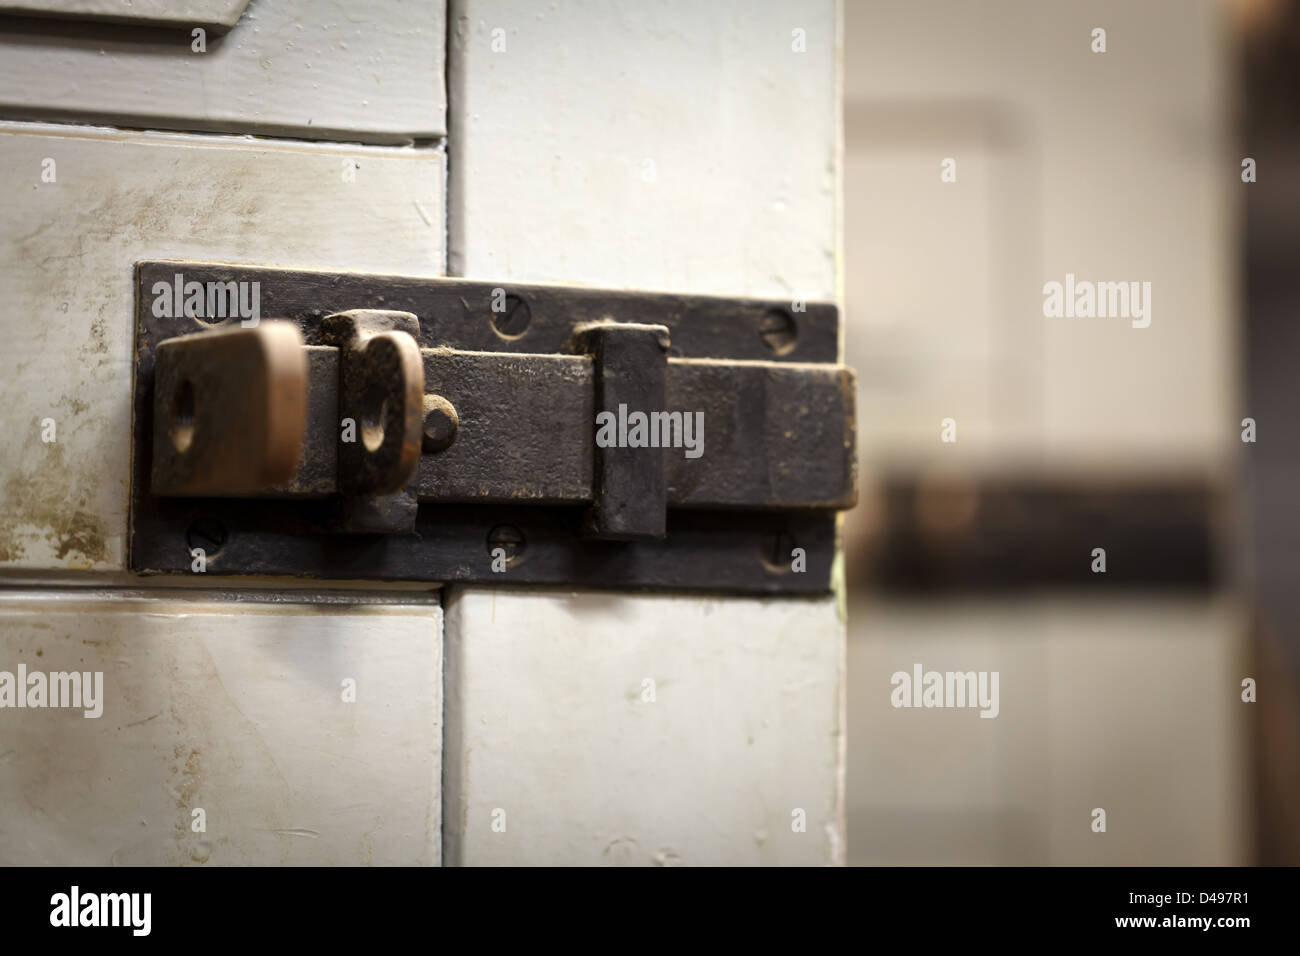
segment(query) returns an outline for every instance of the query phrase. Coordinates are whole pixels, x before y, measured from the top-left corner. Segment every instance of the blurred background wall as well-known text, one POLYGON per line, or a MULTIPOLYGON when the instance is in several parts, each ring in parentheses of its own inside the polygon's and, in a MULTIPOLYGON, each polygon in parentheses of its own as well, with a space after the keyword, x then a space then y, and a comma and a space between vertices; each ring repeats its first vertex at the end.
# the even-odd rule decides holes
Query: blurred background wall
POLYGON ((1287 638, 1300 532, 1286 493, 1300 476, 1300 451, 1285 436, 1295 399, 1295 251, 1298 137, 1270 146, 1297 122, 1251 123, 1268 97, 1299 101, 1266 65, 1296 22, 1292 4, 1211 0, 981 0, 845 0, 845 191, 847 358, 858 371, 862 505, 846 519, 849 649, 847 821, 850 863, 1097 864, 1227 864, 1296 861, 1295 643, 1287 638), (919 664, 926 670, 1000 672, 1000 714, 891 706, 891 675, 919 664), (1151 282, 1149 328, 1122 318, 1045 318, 1043 285, 1070 275, 1094 282, 1151 282), (1242 158, 1256 158, 1259 182, 1242 182, 1242 158), (1289 332, 1259 331, 1260 315, 1273 315, 1289 332), (1244 678, 1257 680, 1258 704, 1242 701, 1244 678), (1257 442, 1242 442, 1244 417, 1257 420, 1257 442), (1107 572, 1093 572, 1093 548, 1106 549, 1107 572), (1106 809, 1106 832, 1094 831, 1094 808, 1106 809), (957 441, 942 441, 943 420, 953 419, 957 441), (1272 251, 1250 260, 1256 242, 1272 251))

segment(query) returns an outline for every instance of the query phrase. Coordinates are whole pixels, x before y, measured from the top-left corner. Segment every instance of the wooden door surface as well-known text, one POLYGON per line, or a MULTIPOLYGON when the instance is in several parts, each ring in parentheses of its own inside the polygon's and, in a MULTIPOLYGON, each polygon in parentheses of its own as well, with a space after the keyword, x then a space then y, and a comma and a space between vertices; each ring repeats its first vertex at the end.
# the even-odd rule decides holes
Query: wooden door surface
POLYGON ((207 575, 140 577, 127 564, 135 262, 182 258, 319 269, 829 301, 840 298, 840 20, 836 3, 567 2, 536 7, 496 0, 437 3, 253 0, 229 31, 78 19, 0 17, 0 154, 10 187, 0 192, 0 423, 0 672, 86 675, 92 706, 15 708, 0 713, 0 864, 571 864, 834 863, 843 861, 844 622, 837 598, 741 598, 518 587, 514 584, 459 586, 207 575))

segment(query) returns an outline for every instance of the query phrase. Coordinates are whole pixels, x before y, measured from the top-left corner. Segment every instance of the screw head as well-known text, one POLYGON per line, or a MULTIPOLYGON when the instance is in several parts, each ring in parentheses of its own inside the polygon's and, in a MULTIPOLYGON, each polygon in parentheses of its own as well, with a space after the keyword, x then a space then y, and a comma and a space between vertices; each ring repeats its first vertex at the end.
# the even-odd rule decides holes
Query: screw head
POLYGON ((218 554, 227 540, 227 529, 220 519, 208 515, 195 519, 189 526, 186 533, 187 549, 192 552, 195 548, 202 549, 209 560, 218 554))
POLYGON ((425 453, 434 453, 444 450, 453 443, 458 432, 459 422, 458 414, 451 402, 438 394, 426 394, 423 400, 424 416, 422 446, 425 453))
POLYGON ((493 327, 497 334, 506 339, 514 339, 523 335, 529 324, 531 317, 531 311, 526 300, 516 294, 507 294, 505 300, 505 309, 501 312, 494 312, 491 319, 493 327))
POLYGON ((494 526, 488 533, 486 544, 489 555, 497 548, 503 549, 508 563, 513 563, 523 552, 526 542, 523 533, 516 526, 505 524, 494 526))
POLYGON ((794 347, 797 339, 797 327, 793 316, 784 310, 773 309, 764 316, 759 328, 760 335, 767 347, 776 355, 787 355, 794 347))
POLYGON ((782 530, 770 532, 762 538, 760 555, 764 564, 771 572, 785 573, 791 571, 792 553, 797 546, 797 542, 789 532, 782 530))

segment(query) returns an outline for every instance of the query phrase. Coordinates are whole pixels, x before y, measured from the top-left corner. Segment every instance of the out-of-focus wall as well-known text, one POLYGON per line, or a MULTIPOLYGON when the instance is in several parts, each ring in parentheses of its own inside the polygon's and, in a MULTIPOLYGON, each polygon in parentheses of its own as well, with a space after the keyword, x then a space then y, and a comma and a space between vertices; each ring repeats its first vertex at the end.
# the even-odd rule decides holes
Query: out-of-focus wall
POLYGON ((1242 182, 1230 121, 1232 62, 1228 8, 1207 0, 1067 3, 1036 0, 846 0, 845 180, 847 357, 857 371, 863 504, 846 522, 849 599, 849 858, 851 863, 1075 863, 1232 864, 1250 858, 1248 706, 1240 700, 1246 614, 1231 582, 1232 508, 1215 542, 1226 567, 1209 590, 1091 592, 1084 552, 1078 585, 1054 593, 878 595, 862 568, 884 514, 874 490, 883 480, 1063 480, 1098 485, 1149 480, 1202 484, 1231 504, 1242 409, 1238 379, 1236 242, 1242 182), (1000 715, 986 721, 970 710, 894 708, 890 675, 918 663, 927 670, 1000 671, 1000 715), (1045 318, 1043 284, 1068 275, 1096 282, 1151 282, 1149 327, 1136 329, 1128 318, 1045 318), (941 421, 955 419, 957 442, 941 442, 941 421), (1106 809, 1107 832, 1093 832, 1093 810, 1106 809), (1106 52, 1093 52, 1095 28, 1105 29, 1106 52), (941 178, 951 157, 956 181, 941 178))

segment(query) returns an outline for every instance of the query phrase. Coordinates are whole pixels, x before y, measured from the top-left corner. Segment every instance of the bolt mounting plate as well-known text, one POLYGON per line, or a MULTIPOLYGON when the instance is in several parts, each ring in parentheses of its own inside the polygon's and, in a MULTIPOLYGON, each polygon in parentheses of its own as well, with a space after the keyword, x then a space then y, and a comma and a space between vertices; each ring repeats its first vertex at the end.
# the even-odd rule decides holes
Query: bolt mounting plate
POLYGON ((853 378, 837 361, 838 313, 834 305, 475 281, 306 271, 183 261, 138 263, 129 566, 138 573, 193 573, 192 546, 202 540, 209 574, 292 575, 325 579, 405 580, 816 595, 830 590, 837 509, 851 506, 854 495, 853 378), (184 497, 151 493, 155 355, 162 341, 209 332, 215 318, 156 315, 159 291, 181 284, 248 283, 262 320, 289 322, 300 332, 308 358, 307 425, 296 479, 254 497, 184 497), (450 400, 460 419, 451 444, 424 448, 411 489, 420 501, 412 533, 376 535, 340 532, 337 361, 321 328, 326 316, 360 309, 399 311, 416 316, 427 391, 450 400), (575 347, 575 329, 608 322, 665 326, 669 334, 667 385, 669 407, 703 410, 707 427, 703 454, 693 461, 665 448, 665 535, 658 540, 598 540, 583 532, 601 459, 595 452, 593 360, 575 347))

